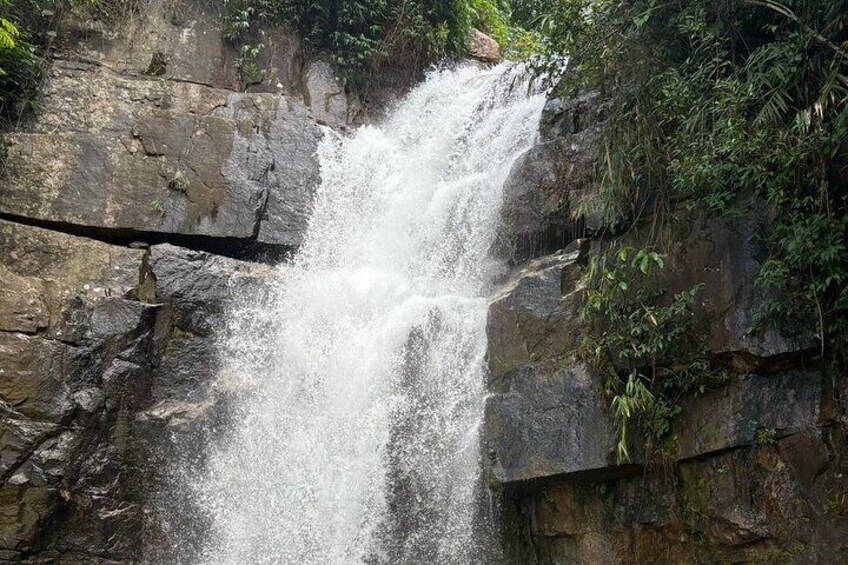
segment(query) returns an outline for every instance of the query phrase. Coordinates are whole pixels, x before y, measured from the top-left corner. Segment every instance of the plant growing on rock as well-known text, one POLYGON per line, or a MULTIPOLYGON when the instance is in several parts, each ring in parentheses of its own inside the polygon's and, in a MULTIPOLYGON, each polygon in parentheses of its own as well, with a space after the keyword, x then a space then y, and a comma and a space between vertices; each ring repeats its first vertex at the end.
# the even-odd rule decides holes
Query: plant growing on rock
POLYGON ((632 430, 637 427, 641 432, 646 455, 660 454, 673 419, 681 413, 680 401, 685 394, 695 390, 703 392, 710 383, 724 374, 711 368, 697 337, 693 321, 692 302, 703 287, 698 285, 672 295, 656 284, 657 273, 665 268, 664 256, 651 248, 636 249, 620 245, 594 257, 590 262, 586 277, 585 301, 578 320, 586 329, 577 355, 607 376, 607 392, 611 398, 610 410, 618 433, 616 451, 618 459, 623 462, 631 459, 632 430))
POLYGON ((176 191, 185 192, 190 185, 190 181, 187 175, 180 169, 168 171, 168 188, 176 191))
POLYGON ((509 6, 504 0, 338 0, 223 0, 222 11, 226 38, 235 45, 256 47, 263 44, 263 26, 284 24, 296 29, 313 49, 328 51, 339 73, 354 88, 363 88, 368 77, 382 69, 389 69, 394 73, 418 73, 428 65, 442 58, 461 53, 464 49, 469 28, 475 24, 504 42, 507 38, 509 6))
POLYGON ((35 108, 35 100, 42 73, 42 62, 27 30, 22 27, 19 17, 20 6, 10 0, 0 0, 0 119, 8 123, 17 122, 23 115, 35 108))
POLYGON ((570 69, 558 87, 568 95, 585 89, 598 90, 613 101, 596 178, 598 198, 581 211, 601 219, 605 229, 623 229, 647 215, 662 216, 682 206, 712 214, 732 213, 734 206, 745 206, 752 195, 769 207, 769 219, 761 236, 768 253, 760 273, 760 284, 781 299, 764 305, 763 320, 791 333, 797 328, 814 327, 819 337, 821 354, 842 363, 848 350, 848 147, 848 4, 845 0, 747 0, 740 2, 709 2, 705 0, 635 0, 554 0, 549 6, 530 2, 544 38, 549 71, 564 53, 570 57, 570 69))

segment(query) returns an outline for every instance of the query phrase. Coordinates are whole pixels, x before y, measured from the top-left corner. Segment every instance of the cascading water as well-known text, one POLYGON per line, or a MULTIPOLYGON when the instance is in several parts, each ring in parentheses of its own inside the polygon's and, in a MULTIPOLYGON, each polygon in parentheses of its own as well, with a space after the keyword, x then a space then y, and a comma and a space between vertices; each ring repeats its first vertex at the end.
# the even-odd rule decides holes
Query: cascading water
POLYGON ((486 297, 500 266, 488 255, 497 229, 504 182, 515 159, 533 143, 545 96, 528 94, 519 68, 504 64, 488 70, 472 65, 433 73, 396 108, 382 127, 364 127, 347 139, 327 133, 319 151, 322 178, 305 244, 292 263, 278 268, 279 288, 269 298, 247 297, 233 316, 222 387, 237 387, 236 426, 211 454, 208 474, 196 487, 212 527, 200 562, 208 565, 281 564, 306 565, 403 564, 466 564, 495 562, 480 514, 479 428, 485 391, 486 297))

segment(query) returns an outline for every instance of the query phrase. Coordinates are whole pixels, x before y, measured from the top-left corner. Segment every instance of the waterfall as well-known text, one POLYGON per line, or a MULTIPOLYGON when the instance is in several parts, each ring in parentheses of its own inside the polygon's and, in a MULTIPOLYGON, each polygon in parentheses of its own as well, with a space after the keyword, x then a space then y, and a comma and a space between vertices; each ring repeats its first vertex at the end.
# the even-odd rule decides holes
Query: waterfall
POLYGON ((529 95, 519 67, 504 64, 485 70, 474 64, 433 72, 395 108, 380 126, 365 126, 347 138, 328 132, 319 150, 321 181, 304 245, 291 263, 276 268, 277 287, 269 296, 244 296, 231 317, 220 388, 237 391, 232 427, 210 454, 208 471, 197 488, 212 528, 199 563, 214 565, 277 564, 306 565, 438 564, 457 565, 496 562, 481 506, 479 430, 484 400, 487 296, 502 267, 488 254, 498 226, 503 184, 515 159, 535 141, 544 95, 529 95))

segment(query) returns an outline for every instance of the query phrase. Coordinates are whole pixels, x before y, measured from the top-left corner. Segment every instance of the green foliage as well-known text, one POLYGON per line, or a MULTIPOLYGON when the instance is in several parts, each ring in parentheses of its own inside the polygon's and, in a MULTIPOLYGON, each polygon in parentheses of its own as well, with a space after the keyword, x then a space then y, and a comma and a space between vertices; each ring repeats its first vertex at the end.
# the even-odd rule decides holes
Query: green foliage
POLYGON ((254 47, 262 44, 262 28, 267 25, 288 24, 297 30, 315 49, 328 51, 341 75, 355 86, 361 86, 372 72, 389 64, 394 68, 417 72, 440 58, 460 53, 464 47, 470 25, 479 25, 499 37, 505 37, 507 33, 505 5, 496 0, 222 0, 226 39, 236 44, 254 47))
POLYGON ((680 400, 685 394, 695 391, 703 392, 709 384, 721 378, 723 373, 712 369, 707 362, 693 324, 692 302, 703 287, 699 285, 670 296, 657 283, 659 272, 665 268, 664 256, 649 248, 635 249, 623 245, 593 258, 587 270, 585 300, 578 320, 587 328, 577 355, 596 369, 608 375, 607 391, 611 398, 611 413, 618 431, 616 453, 620 462, 630 460, 631 429, 637 427, 641 432, 643 445, 648 455, 660 455, 672 421, 681 411, 680 400))
POLYGON ((756 442, 758 446, 768 446, 776 444, 777 440, 777 433, 775 429, 768 428, 764 428, 757 431, 756 438, 756 442))
POLYGON ((848 515, 848 496, 844 493, 837 493, 825 500, 824 511, 828 516, 837 517, 848 515))
POLYGON ((469 25, 475 26, 491 36, 502 46, 508 45, 515 31, 511 26, 509 20, 510 8, 508 0, 468 0, 467 5, 471 17, 467 18, 469 25))
POLYGON ((653 377, 678 360, 674 358, 680 349, 688 349, 686 342, 693 339, 691 302, 701 289, 700 285, 666 298, 664 290, 655 288, 651 283, 656 271, 664 269, 664 256, 648 248, 637 250, 623 246, 592 259, 590 263, 587 278, 586 301, 580 315, 581 321, 589 322, 592 329, 591 348, 584 347, 584 355, 597 366, 623 366, 629 370, 649 366, 653 377))
POLYGON ((0 49, 13 49, 16 45, 19 39, 20 35, 17 24, 5 18, 0 17, 0 49))
POLYGON ((605 226, 617 230, 647 213, 658 215, 683 204, 715 214, 725 213, 752 194, 770 207, 768 227, 761 237, 769 252, 760 274, 760 284, 774 300, 763 307, 763 322, 779 324, 782 330, 816 328, 822 350, 841 357, 848 348, 848 197, 848 0, 746 0, 741 2, 696 0, 555 0, 546 8, 543 2, 531 3, 530 16, 545 35, 546 57, 543 69, 561 68, 561 54, 569 54, 571 70, 558 86, 566 95, 584 89, 597 89, 610 96, 614 103, 596 181, 599 197, 580 212, 602 218, 605 226))
POLYGON ((34 108, 37 89, 41 79, 42 63, 28 32, 21 26, 20 14, 22 6, 9 0, 0 0, 0 121, 7 123, 14 123, 34 108))
MULTIPOLYGON (((648 389, 645 383, 635 372, 631 372, 628 377, 623 390, 614 395, 611 402, 611 412, 618 429, 618 440, 616 444, 616 454, 618 462, 631 460, 628 446, 629 439, 628 426, 630 422, 644 415, 652 416, 657 405, 657 399, 648 389)), ((614 386, 618 383, 613 380, 610 386, 614 386)))

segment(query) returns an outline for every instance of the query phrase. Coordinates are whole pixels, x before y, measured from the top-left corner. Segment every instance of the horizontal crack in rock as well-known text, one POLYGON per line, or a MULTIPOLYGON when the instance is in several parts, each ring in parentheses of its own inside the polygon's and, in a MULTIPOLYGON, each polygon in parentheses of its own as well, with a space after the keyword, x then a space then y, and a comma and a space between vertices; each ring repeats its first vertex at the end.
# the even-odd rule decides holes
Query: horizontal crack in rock
POLYGON ((254 238, 219 237, 204 235, 155 232, 126 228, 110 228, 39 219, 7 213, 0 213, 0 219, 20 224, 47 229, 65 234, 97 240, 113 245, 127 247, 134 243, 153 245, 166 243, 180 247, 246 261, 273 264, 288 260, 296 249, 290 246, 261 243, 254 238))

